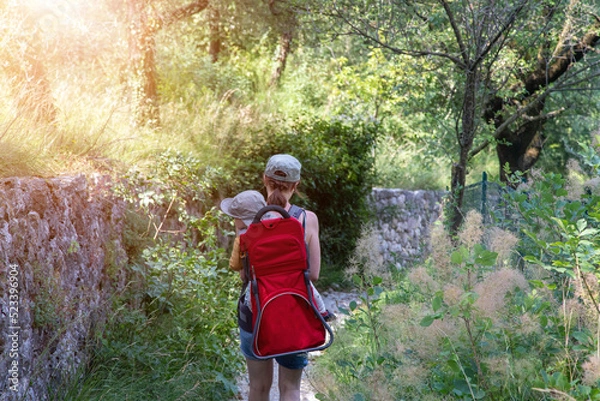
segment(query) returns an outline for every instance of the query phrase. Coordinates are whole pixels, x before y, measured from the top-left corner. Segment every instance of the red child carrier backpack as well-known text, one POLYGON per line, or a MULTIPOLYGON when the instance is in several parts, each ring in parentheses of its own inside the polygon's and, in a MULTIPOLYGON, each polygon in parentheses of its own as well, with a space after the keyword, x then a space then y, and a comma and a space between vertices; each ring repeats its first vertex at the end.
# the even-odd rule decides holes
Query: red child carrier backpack
POLYGON ((240 249, 250 287, 252 314, 253 352, 258 359, 266 359, 295 353, 321 350, 330 346, 333 340, 333 332, 321 315, 315 305, 308 275, 309 267, 303 226, 296 218, 292 218, 286 210, 278 206, 270 205, 260 210, 245 233, 240 236, 240 249), (261 221, 261 216, 270 211, 275 211, 284 217, 261 221))

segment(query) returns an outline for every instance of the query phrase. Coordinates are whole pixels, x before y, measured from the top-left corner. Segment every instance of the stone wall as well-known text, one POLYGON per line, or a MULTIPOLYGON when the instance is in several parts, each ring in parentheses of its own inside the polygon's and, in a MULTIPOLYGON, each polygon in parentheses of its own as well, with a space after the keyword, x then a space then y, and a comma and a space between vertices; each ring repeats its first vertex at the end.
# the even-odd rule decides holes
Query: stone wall
POLYGON ((122 236, 125 208, 124 204, 112 198, 99 178, 92 184, 83 176, 50 179, 32 178, 13 178, 0 181, 0 378, 0 401, 31 400, 42 401, 48 398, 48 388, 55 386, 86 362, 86 354, 93 329, 102 324, 110 305, 110 296, 125 284, 120 272, 127 262, 122 236))
POLYGON ((429 252, 429 246, 428 242, 430 225, 437 220, 441 213, 441 205, 442 199, 447 193, 443 191, 428 191, 420 190, 412 191, 397 189, 374 189, 371 196, 371 201, 378 217, 376 227, 379 231, 379 237, 382 253, 385 261, 393 264, 398 268, 410 266, 422 260, 429 252))

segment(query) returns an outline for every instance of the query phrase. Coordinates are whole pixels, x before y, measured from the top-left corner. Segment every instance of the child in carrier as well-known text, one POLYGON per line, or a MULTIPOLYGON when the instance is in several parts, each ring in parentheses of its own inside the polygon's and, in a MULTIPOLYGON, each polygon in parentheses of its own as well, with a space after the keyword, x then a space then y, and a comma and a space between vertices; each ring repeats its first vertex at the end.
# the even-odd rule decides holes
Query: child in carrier
MULTIPOLYGON (((258 211, 267 205, 263 196, 259 191, 249 190, 240 193, 233 198, 227 198, 222 200, 221 205, 221 210, 226 214, 234 218, 234 222, 236 230, 236 235, 233 246, 232 253, 230 257, 229 264, 230 268, 235 271, 239 271, 243 282, 247 279, 244 275, 243 264, 240 253, 240 234, 244 233, 252 222, 258 211)), ((311 282, 311 287, 315 304, 319 312, 326 321, 334 320, 335 315, 327 310, 321 295, 311 282)), ((277 212, 269 212, 263 216, 263 219, 282 218, 277 212)), ((246 289, 245 303, 250 306, 250 299, 249 295, 250 287, 246 289)))

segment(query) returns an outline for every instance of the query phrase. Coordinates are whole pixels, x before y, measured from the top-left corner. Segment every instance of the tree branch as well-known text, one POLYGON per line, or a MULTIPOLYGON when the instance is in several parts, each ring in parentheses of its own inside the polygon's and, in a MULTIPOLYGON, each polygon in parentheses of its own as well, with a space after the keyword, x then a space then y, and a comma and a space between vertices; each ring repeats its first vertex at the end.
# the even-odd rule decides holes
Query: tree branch
POLYGON ((443 7, 448 17, 456 38, 458 45, 460 49, 463 62, 466 67, 470 64, 468 52, 467 51, 461 34, 452 12, 446 0, 439 0, 443 7))
MULTIPOLYGON (((537 121, 542 121, 548 120, 554 118, 559 115, 567 109, 563 108, 558 109, 548 113, 537 116, 533 116, 523 115, 523 119, 529 123, 537 121)), ((486 139, 486 140, 472 150, 469 154, 469 161, 479 153, 485 149, 491 144, 490 140, 486 139)), ((496 140, 501 132, 501 131, 496 130, 493 136, 496 140)))
POLYGON ((494 138, 499 138, 504 131, 509 125, 513 123, 527 112, 544 100, 553 90, 552 89, 548 89, 539 96, 530 102, 525 106, 519 109, 514 113, 506 120, 499 125, 493 135, 494 138))
POLYGON ((183 6, 166 13, 161 14, 156 18, 156 22, 153 27, 154 33, 164 27, 187 18, 193 15, 202 11, 207 8, 209 4, 209 0, 198 0, 200 1, 195 1, 183 6))
MULTIPOLYGON (((486 103, 486 120, 491 120, 495 115, 503 110, 505 105, 509 103, 522 102, 531 97, 542 88, 547 87, 561 78, 571 66, 582 59, 585 54, 591 51, 591 49, 599 43, 600 23, 600 19, 596 18, 596 22, 592 26, 580 42, 571 46, 564 45, 559 44, 555 53, 560 54, 550 66, 544 65, 540 65, 523 80, 523 87, 522 91, 511 99, 504 100, 497 97, 490 98, 486 103)), ((585 77, 578 80, 572 79, 587 69, 585 68, 571 75, 571 82, 563 82, 550 90, 546 90, 538 99, 532 102, 525 108, 520 109, 505 121, 500 119, 496 120, 497 128, 493 136, 497 139, 506 128, 525 113, 537 102, 546 98, 550 92, 570 90, 578 84, 589 81, 590 76, 585 77)), ((599 73, 593 73, 590 77, 595 77, 599 73)))
POLYGON ((395 47, 388 44, 359 27, 346 17, 343 11, 336 9, 337 13, 322 13, 324 15, 338 19, 348 26, 351 31, 346 34, 354 34, 362 37, 374 43, 380 47, 388 50, 395 54, 416 57, 425 57, 430 56, 448 59, 460 68, 462 69, 466 69, 466 64, 459 58, 447 53, 426 50, 422 51, 414 51, 395 47))
POLYGON ((600 39, 600 21, 597 21, 578 43, 574 45, 569 45, 561 44, 559 48, 555 51, 556 57, 554 62, 546 69, 539 68, 530 74, 525 81, 525 90, 527 94, 533 94, 542 87, 547 85, 555 81, 563 75, 569 68, 573 64, 579 61, 593 48, 597 45, 600 39))
POLYGON ((518 15, 523 9, 527 0, 525 0, 515 9, 499 31, 497 33, 493 39, 488 43, 483 51, 478 55, 476 59, 473 63, 473 67, 483 61, 487 55, 499 40, 510 30, 518 15))

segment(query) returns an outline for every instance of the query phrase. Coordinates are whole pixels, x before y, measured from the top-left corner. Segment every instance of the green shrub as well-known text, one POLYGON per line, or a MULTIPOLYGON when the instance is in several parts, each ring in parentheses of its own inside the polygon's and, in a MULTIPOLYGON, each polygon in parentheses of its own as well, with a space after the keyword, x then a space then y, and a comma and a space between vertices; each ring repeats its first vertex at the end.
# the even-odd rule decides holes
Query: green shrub
POLYGON ((308 117, 298 119, 288 124, 283 123, 279 126, 267 126, 242 138, 233 138, 229 141, 227 154, 235 155, 236 160, 232 162, 231 175, 236 181, 227 188, 229 197, 245 189, 264 190, 262 183, 262 173, 269 157, 278 153, 290 153, 302 162, 302 177, 299 192, 305 196, 295 197, 292 202, 315 212, 319 219, 323 263, 332 266, 342 267, 353 249, 363 223, 369 219, 368 196, 371 192, 374 176, 373 159, 373 148, 377 134, 377 126, 365 122, 339 119, 329 121, 308 117))
POLYGON ((440 224, 431 231, 432 255, 425 265, 415 267, 382 292, 357 279, 363 293, 361 307, 351 306, 350 317, 328 352, 318 360, 314 378, 321 400, 377 400, 381 399, 458 400, 490 399, 495 400, 600 400, 600 364, 598 356, 598 326, 600 291, 600 278, 597 271, 600 206, 597 179, 585 180, 585 174, 572 175, 568 179, 556 174, 535 174, 535 180, 508 194, 508 199, 514 205, 513 224, 502 224, 526 233, 520 237, 513 232, 483 225, 482 216, 475 212, 467 214, 464 225, 455 238, 450 238, 440 224), (516 263, 516 251, 528 264, 516 263), (369 294, 377 296, 378 303, 369 302, 369 294))
POLYGON ((116 192, 131 204, 130 213, 138 217, 130 223, 131 229, 127 236, 145 236, 145 241, 134 241, 130 237, 126 242, 135 253, 127 272, 128 288, 116 297, 110 318, 98 335, 92 358, 82 378, 55 390, 50 399, 71 400, 138 400, 153 399, 170 400, 197 399, 218 401, 235 396, 237 375, 242 368, 242 359, 238 350, 235 314, 239 277, 227 267, 228 256, 220 244, 219 236, 226 225, 222 214, 214 208, 216 190, 224 179, 219 170, 210 168, 194 158, 175 153, 159 155, 152 169, 144 173, 137 171, 127 175, 116 192), (145 218, 145 225, 139 222, 145 218))

